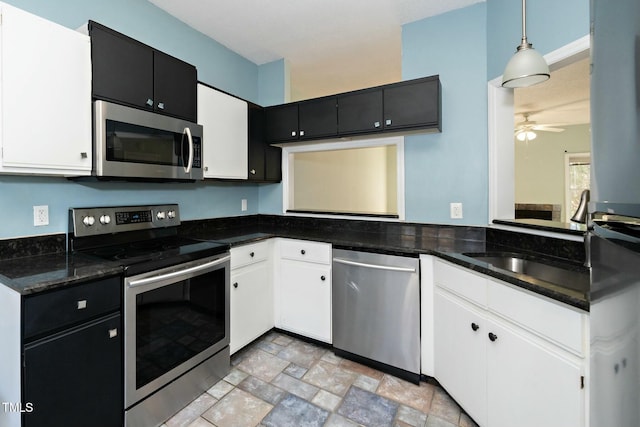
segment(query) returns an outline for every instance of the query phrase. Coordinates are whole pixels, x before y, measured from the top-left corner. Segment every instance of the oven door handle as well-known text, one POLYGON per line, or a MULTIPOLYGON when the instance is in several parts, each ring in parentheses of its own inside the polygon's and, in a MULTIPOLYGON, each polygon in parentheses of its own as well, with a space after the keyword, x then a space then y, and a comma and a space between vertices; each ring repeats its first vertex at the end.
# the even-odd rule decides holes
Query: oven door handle
POLYGON ((128 282, 128 287, 131 288, 174 279, 181 276, 188 276, 211 268, 224 263, 230 260, 230 254, 210 262, 179 270, 164 274, 157 275, 139 279, 128 282))

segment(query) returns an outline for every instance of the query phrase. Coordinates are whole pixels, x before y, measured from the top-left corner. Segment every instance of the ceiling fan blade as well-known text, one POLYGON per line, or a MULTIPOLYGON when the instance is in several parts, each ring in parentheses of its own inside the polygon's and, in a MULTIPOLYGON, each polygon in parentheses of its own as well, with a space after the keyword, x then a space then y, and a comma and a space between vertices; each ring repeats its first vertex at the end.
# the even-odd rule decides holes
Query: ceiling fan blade
POLYGON ((534 126, 533 125, 532 130, 537 131, 559 132, 562 132, 566 129, 553 127, 542 125, 537 125, 539 126, 534 126))

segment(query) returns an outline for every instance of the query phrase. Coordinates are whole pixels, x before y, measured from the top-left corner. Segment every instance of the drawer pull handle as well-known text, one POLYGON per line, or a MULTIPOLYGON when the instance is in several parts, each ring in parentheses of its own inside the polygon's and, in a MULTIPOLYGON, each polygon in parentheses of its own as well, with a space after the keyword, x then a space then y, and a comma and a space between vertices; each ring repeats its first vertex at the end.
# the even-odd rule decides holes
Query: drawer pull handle
POLYGON ((303 255, 307 254, 305 253, 307 252, 303 249, 299 252, 303 255))
POLYGON ((233 287, 236 288, 238 288, 238 284, 236 281, 234 284, 233 282, 233 287))
POLYGON ((471 327, 473 331, 477 331, 479 329, 479 325, 475 323, 471 323, 471 327))
POLYGON ((323 274, 321 277, 322 282, 323 281, 327 280, 326 279, 326 278, 323 274))
POLYGON ((77 301, 77 309, 79 310, 86 309, 87 307, 87 301, 85 300, 81 300, 77 301))
POLYGON ((491 341, 494 342, 498 339, 498 336, 493 333, 489 333, 488 336, 491 341))
POLYGON ((253 253, 252 251, 250 254, 250 258, 251 256, 253 258, 255 255, 254 251, 253 253))
POLYGON ((109 329, 108 334, 109 332, 109 338, 113 338, 117 337, 118 333, 117 327, 113 329, 109 329))

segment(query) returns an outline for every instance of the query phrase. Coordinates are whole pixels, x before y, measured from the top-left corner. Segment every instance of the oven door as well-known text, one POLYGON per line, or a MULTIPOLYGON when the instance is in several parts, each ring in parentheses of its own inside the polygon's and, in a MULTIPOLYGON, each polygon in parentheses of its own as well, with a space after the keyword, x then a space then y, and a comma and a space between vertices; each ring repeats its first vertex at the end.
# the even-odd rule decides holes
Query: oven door
POLYGON ((124 322, 125 338, 125 408, 128 408, 229 345, 229 305, 229 283, 230 257, 227 253, 219 256, 211 257, 125 278, 124 283, 125 318, 124 322))

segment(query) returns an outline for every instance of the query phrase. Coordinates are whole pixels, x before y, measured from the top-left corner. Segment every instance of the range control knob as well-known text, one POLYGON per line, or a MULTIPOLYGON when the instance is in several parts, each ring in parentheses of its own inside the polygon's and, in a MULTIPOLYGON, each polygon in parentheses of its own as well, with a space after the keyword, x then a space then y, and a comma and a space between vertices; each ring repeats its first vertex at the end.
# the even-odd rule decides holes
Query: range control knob
POLYGON ((89 215, 90 216, 85 216, 82 220, 83 224, 86 226, 90 226, 94 225, 95 221, 95 219, 94 217, 89 215))
POLYGON ((163 211, 158 211, 156 215, 156 218, 159 220, 164 220, 166 217, 166 213, 163 211))
POLYGON ((168 218, 171 219, 172 219, 176 217, 176 213, 175 210, 169 210, 167 213, 168 218))
POLYGON ((106 225, 110 223, 111 221, 111 219, 109 215, 102 215, 99 220, 101 224, 106 225))

